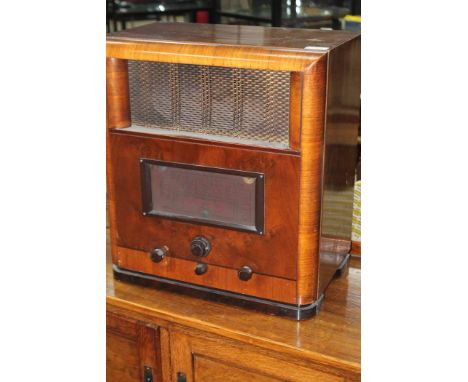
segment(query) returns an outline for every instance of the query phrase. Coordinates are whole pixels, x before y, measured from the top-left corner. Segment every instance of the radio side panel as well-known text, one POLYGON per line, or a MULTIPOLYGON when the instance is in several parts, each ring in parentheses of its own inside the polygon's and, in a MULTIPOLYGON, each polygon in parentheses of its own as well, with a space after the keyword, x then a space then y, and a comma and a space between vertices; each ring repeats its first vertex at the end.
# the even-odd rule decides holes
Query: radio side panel
POLYGON ((360 122, 360 38, 356 38, 338 47, 330 52, 328 73, 327 120, 325 134, 325 156, 323 190, 322 217, 321 232, 323 236, 347 240, 351 240, 351 234, 353 199, 355 173, 357 158, 357 148, 358 130, 360 122))
POLYGON ((357 160, 357 152, 358 132, 360 121, 360 36, 347 42, 332 50, 329 54, 327 100, 327 114, 325 139, 321 228, 321 252, 319 282, 319 294, 324 290, 333 277, 337 268, 351 248, 351 241, 355 172, 357 160))

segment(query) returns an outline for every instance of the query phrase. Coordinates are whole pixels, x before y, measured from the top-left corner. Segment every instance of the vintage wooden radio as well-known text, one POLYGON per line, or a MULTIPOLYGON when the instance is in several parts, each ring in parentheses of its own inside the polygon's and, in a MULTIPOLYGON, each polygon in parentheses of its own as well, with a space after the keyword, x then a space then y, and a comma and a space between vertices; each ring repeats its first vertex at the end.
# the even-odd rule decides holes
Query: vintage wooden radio
POLYGON ((160 283, 247 305, 262 307, 276 314, 305 318, 316 312, 327 286, 335 274, 346 262, 350 248, 354 175, 360 104, 360 36, 346 32, 240 26, 156 23, 107 36, 107 77, 108 189, 112 256, 115 277, 149 284, 160 283))

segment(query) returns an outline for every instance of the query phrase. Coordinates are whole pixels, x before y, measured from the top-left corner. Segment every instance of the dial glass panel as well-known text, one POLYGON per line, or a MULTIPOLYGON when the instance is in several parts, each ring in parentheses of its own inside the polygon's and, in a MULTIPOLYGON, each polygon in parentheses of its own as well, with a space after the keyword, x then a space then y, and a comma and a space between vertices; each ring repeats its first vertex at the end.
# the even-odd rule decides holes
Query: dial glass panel
POLYGON ((263 234, 263 210, 264 178, 263 174, 226 169, 213 168, 168 162, 146 160, 142 160, 141 164, 142 176, 142 188, 143 210, 144 214, 194 223, 218 226, 263 234))

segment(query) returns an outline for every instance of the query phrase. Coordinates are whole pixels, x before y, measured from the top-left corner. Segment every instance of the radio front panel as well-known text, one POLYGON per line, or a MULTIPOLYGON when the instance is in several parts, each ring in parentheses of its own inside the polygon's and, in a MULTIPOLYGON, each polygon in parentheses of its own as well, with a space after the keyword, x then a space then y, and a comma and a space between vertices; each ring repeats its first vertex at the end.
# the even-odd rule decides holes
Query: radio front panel
POLYGON ((114 192, 118 245, 125 248, 143 251, 146 258, 153 248, 169 247, 169 256, 181 258, 196 262, 201 260, 191 253, 192 240, 197 237, 207 238, 211 247, 210 253, 202 259, 204 263, 238 269, 247 263, 256 273, 295 280, 296 276, 295 260, 297 255, 298 231, 299 156, 292 154, 280 154, 173 140, 167 138, 136 135, 123 129, 110 132, 111 159, 111 170, 114 174, 114 192))

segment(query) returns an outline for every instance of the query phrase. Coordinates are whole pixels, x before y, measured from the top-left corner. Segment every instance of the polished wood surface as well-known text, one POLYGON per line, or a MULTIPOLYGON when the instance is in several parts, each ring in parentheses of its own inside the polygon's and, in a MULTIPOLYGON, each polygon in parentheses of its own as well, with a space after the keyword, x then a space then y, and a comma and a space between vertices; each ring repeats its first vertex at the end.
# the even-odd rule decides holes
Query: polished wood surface
POLYGON ((217 382, 237 382, 241 381, 258 382, 270 382, 281 381, 278 379, 267 376, 237 367, 237 366, 198 356, 195 359, 194 374, 194 378, 196 381, 217 382))
POLYGON ((300 149, 301 136, 302 104, 301 100, 302 96, 302 87, 303 83, 302 78, 302 73, 298 72, 291 72, 290 99, 290 126, 289 124, 290 136, 289 142, 291 150, 299 151, 300 149))
POLYGON ((106 61, 106 70, 107 98, 108 128, 121 128, 131 126, 130 111, 129 91, 128 80, 128 65, 126 60, 122 60, 111 57, 108 57, 106 61))
POLYGON ((252 26, 177 23, 156 23, 108 35, 108 40, 117 40, 159 42, 172 42, 182 44, 194 44, 240 46, 253 46, 261 48, 268 47, 280 50, 303 50, 307 47, 311 48, 332 49, 355 37, 358 33, 347 31, 326 31, 314 29, 284 28, 267 28, 252 26))
POLYGON ((137 330, 137 325, 135 321, 130 321, 108 313, 107 321, 106 344, 106 377, 107 381, 120 382, 137 382, 141 381, 140 363, 137 330))
POLYGON ((350 240, 341 239, 337 238, 333 238, 322 236, 320 243, 320 252, 331 252, 343 254, 348 254, 351 249, 351 244, 350 240))
POLYGON ((106 173, 107 191, 108 209, 110 224, 112 228, 110 233, 112 246, 112 251, 114 262, 118 261, 116 257, 117 252, 116 247, 118 236, 117 230, 113 228, 117 226, 116 213, 116 207, 114 199, 114 176, 109 164, 112 162, 111 157, 109 134, 110 128, 123 128, 131 125, 128 79, 128 65, 126 60, 115 59, 110 57, 106 59, 106 165, 106 173))
MULTIPOLYGON (((171 351, 173 381, 178 370, 191 370, 192 366, 187 359, 187 348, 200 349, 201 354, 211 359, 210 355, 216 355, 214 362, 220 362, 229 367, 237 367, 271 378, 274 373, 281 372, 275 365, 281 361, 286 370, 298 368, 297 375, 322 375, 323 379, 312 379, 286 378, 283 372, 281 380, 300 381, 327 380, 360 380, 360 260, 355 258, 351 260, 349 271, 345 276, 334 281, 327 290, 320 314, 309 320, 298 322, 290 319, 271 316, 219 303, 212 302, 172 292, 115 281, 112 274, 111 262, 109 256, 107 275, 107 307, 108 311, 153 325, 173 331, 169 336, 172 340, 171 351), (238 365, 230 357, 231 349, 241 356, 245 350, 245 356, 238 365), (224 344, 213 348, 213 343, 224 344), (285 367, 292 363, 293 367, 285 367)), ((213 371, 211 363, 201 372, 202 363, 195 362, 196 375, 211 375, 213 371)), ((166 350, 161 352, 161 358, 168 357, 168 344, 166 350)), ((220 373, 227 369, 222 366, 220 373)), ((165 370, 170 370, 166 363, 165 370)))
POLYGON ((187 377, 187 382, 207 382, 222 381, 229 373, 231 379, 238 378, 237 381, 247 381, 251 379, 239 379, 243 378, 253 378, 253 380, 266 381, 273 379, 279 381, 299 381, 334 382, 343 381, 343 377, 339 375, 333 375, 330 370, 322 371, 320 367, 312 368, 308 365, 301 364, 300 360, 288 361, 277 354, 273 354, 263 349, 225 339, 221 341, 218 336, 211 336, 199 331, 178 328, 172 331, 173 345, 179 348, 180 357, 173 357, 173 370, 184 373, 187 377), (210 363, 204 363, 205 359, 214 360, 210 363))
MULTIPOLYGON (((211 243, 212 249, 208 256, 202 259, 205 263, 237 270, 244 265, 249 265, 256 274, 274 276, 290 280, 296 280, 297 227, 298 211, 299 156, 295 154, 280 154, 241 148, 231 148, 203 142, 193 143, 177 141, 167 137, 146 137, 124 133, 117 130, 110 132, 111 161, 111 172, 119 175, 114 178, 113 191, 116 209, 116 226, 111 228, 117 230, 117 242, 119 246, 141 251, 147 254, 139 257, 142 269, 148 269, 148 253, 155 248, 165 246, 169 248, 169 257, 180 258, 194 262, 201 260, 192 255, 190 250, 191 240, 198 235, 206 237, 211 243), (259 234, 170 220, 153 216, 142 216, 140 181, 140 158, 199 165, 218 168, 257 172, 265 174, 265 221, 264 234, 259 234), (272 259, 272 253, 278 254, 272 259)), ((270 288, 269 283, 259 283, 258 288, 265 290, 270 288)), ((256 284, 256 280, 252 279, 242 284, 256 284)), ((202 279, 209 278, 209 273, 198 277, 202 279)), ((180 274, 180 278, 188 276, 180 274)))
MULTIPOLYGON (((356 38, 340 45, 329 54, 328 69, 326 120, 322 185, 321 248, 324 252, 347 253, 351 250, 352 213, 354 200, 354 184, 357 155, 358 131, 360 120, 360 38, 356 38)), ((340 255, 328 255, 321 253, 320 262, 319 293, 325 290, 334 274, 334 265, 339 263, 340 255)))
POLYGON ((251 47, 242 47, 236 48, 221 46, 187 45, 170 43, 121 41, 108 40, 106 48, 107 56, 120 59, 145 60, 171 63, 216 66, 263 70, 304 71, 318 59, 327 53, 321 52, 284 52, 268 49, 262 49, 251 47))
POLYGON ((344 43, 330 53, 328 69, 327 120, 324 151, 325 159, 323 175, 323 195, 324 201, 322 215, 322 234, 347 240, 351 245, 352 214, 354 199, 354 181, 356 174, 358 134, 360 118, 360 37, 344 43))
POLYGON ((135 382, 144 380, 144 367, 150 368, 154 382, 162 382, 161 357, 161 353, 159 350, 159 337, 158 328, 146 325, 133 319, 124 318, 109 312, 107 313, 106 334, 106 353, 107 363, 106 367, 107 381, 112 382, 135 382))
POLYGON ((344 31, 327 31, 300 29, 274 28, 239 26, 168 23, 155 23, 150 25, 108 35, 107 40, 107 56, 119 59, 126 59, 154 61, 173 63, 269 70, 277 70, 295 72, 307 72, 316 61, 327 55, 328 51, 356 37, 356 33, 344 31))
POLYGON ((321 201, 322 188, 323 152, 325 121, 326 87, 326 81, 327 61, 325 57, 318 61, 303 78, 302 117, 301 156, 301 171, 300 184, 298 254, 298 278, 297 291, 299 304, 307 304, 317 299, 318 295, 319 246, 320 236, 321 201))

